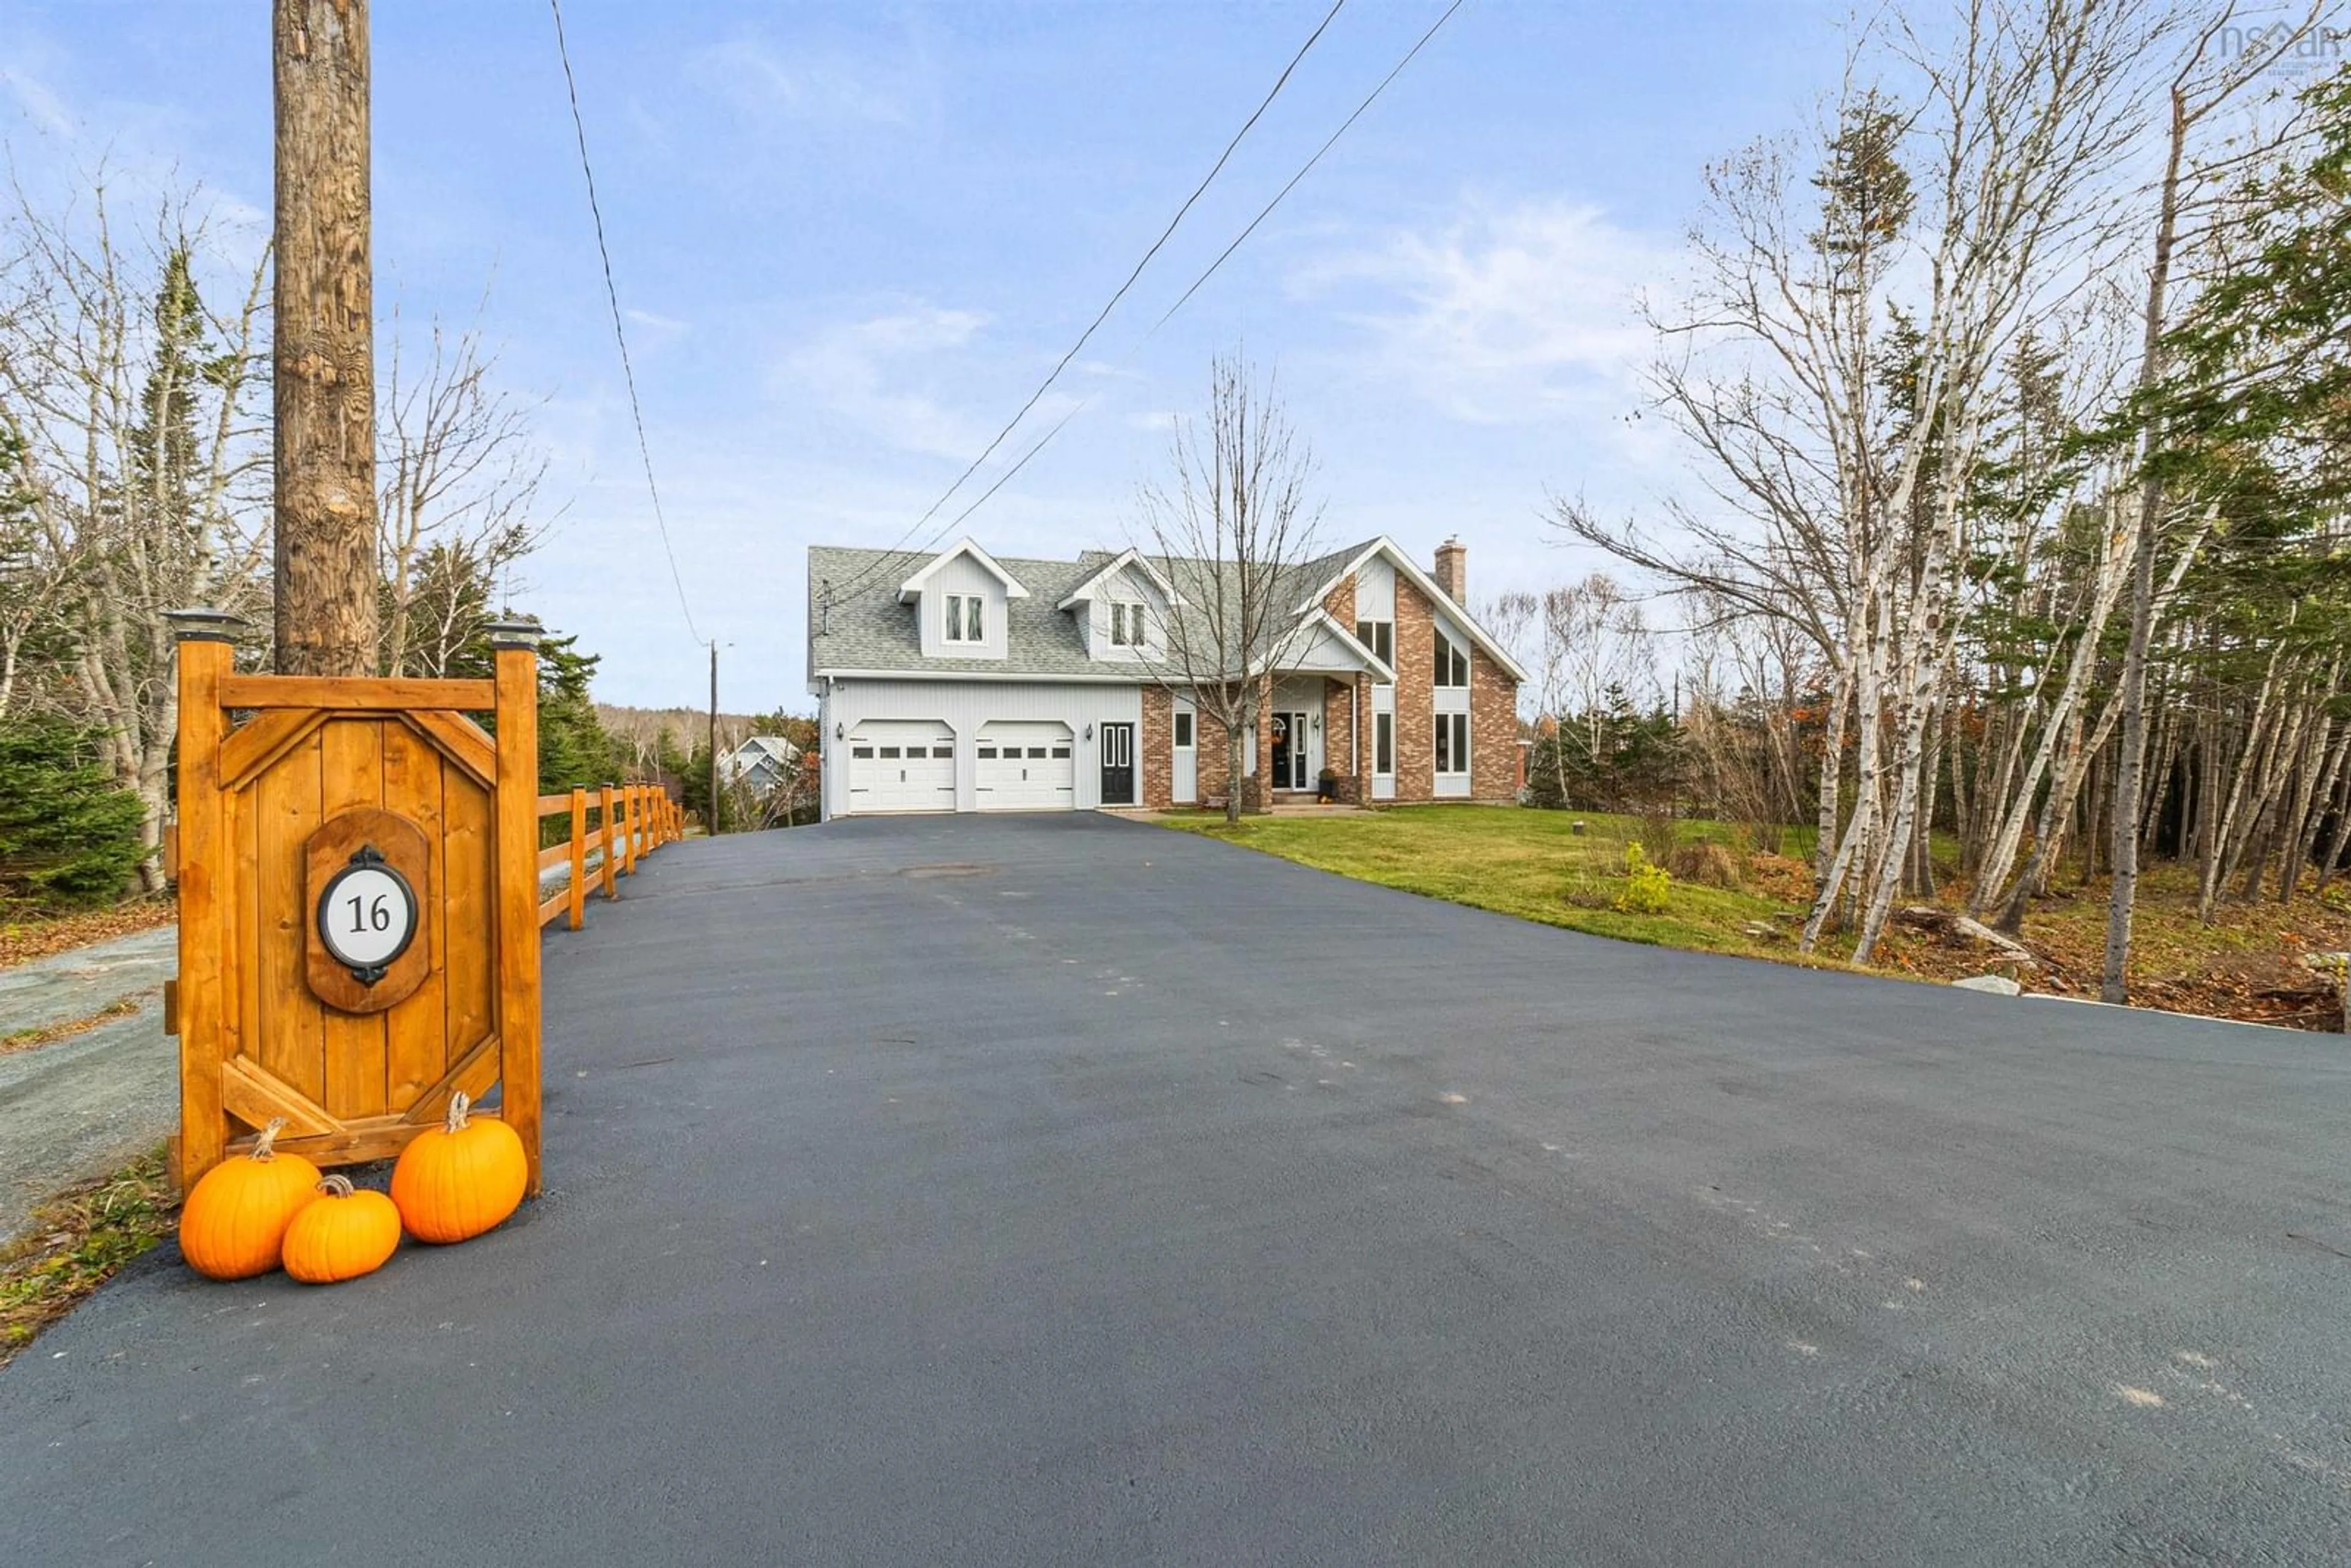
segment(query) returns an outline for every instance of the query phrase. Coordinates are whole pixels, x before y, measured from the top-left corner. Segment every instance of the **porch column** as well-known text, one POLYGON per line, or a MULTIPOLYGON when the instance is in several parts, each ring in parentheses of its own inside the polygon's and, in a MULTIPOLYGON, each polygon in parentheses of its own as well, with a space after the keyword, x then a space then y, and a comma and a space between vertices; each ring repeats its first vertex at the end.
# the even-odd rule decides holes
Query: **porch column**
POLYGON ((1372 800, 1373 738, 1372 687, 1368 673, 1358 671, 1353 678, 1352 694, 1353 745, 1352 766, 1354 770, 1357 804, 1366 805, 1372 800))

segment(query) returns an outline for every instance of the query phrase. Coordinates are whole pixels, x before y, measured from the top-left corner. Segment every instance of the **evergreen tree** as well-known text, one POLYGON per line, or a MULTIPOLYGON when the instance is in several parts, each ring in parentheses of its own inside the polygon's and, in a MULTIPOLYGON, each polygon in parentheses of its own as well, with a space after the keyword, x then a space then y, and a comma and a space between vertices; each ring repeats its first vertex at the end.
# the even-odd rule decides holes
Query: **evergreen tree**
POLYGON ((0 726, 0 913, 51 913, 107 904, 125 894, 145 854, 141 842, 141 804, 136 793, 118 787, 98 758, 93 734, 57 718, 0 726))

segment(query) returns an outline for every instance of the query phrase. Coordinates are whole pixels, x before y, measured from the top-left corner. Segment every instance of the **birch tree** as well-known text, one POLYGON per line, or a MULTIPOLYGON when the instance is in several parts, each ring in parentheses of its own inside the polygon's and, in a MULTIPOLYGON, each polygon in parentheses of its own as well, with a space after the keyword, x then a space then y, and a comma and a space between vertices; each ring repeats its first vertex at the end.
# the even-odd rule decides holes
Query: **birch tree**
MULTIPOLYGON (((41 214, 21 193, 5 223, 8 256, 0 274, 0 432, 15 453, 16 493, 35 554, 55 576, 50 605, 57 674, 80 718, 99 729, 108 768, 141 800, 147 849, 159 845, 178 714, 166 610, 197 603, 246 614, 266 604, 268 538, 258 478, 266 478, 269 449, 250 409, 261 363, 266 256, 222 266, 218 244, 227 238, 181 200, 162 201, 140 238, 125 243, 103 179, 94 180, 87 208, 55 218, 41 214), (200 266, 216 274, 232 304, 215 309, 199 277, 200 266)), ((150 889, 161 884, 161 867, 151 853, 142 873, 150 889)))

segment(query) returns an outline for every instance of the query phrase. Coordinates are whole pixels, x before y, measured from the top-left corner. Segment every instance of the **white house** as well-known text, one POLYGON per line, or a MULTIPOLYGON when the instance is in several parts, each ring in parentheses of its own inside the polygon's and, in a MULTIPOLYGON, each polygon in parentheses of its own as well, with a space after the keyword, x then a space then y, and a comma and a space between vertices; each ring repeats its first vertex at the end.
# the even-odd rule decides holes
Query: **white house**
MULTIPOLYGON (((816 547, 809 551, 809 682, 820 708, 822 814, 827 818, 883 812, 1064 810, 1208 801, 1225 790, 1227 737, 1200 721, 1196 693, 1169 677, 1170 617, 1204 614, 1172 585, 1214 580, 1205 562, 1149 559, 1134 550, 1083 553, 1074 560, 999 559, 968 538, 935 555, 816 547)), ((1357 800, 1511 800, 1519 784, 1515 690, 1524 673, 1463 607, 1464 548, 1448 540, 1431 576, 1383 537, 1285 570, 1279 585, 1285 606, 1252 743, 1244 757, 1245 800, 1258 806, 1325 792, 1357 800)))

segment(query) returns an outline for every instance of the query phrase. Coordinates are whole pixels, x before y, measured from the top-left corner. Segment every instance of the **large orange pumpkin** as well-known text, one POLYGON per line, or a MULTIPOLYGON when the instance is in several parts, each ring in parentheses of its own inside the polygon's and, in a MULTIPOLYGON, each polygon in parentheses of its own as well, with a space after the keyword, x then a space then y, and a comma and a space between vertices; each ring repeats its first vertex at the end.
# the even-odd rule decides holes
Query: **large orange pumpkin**
POLYGON ((298 1213, 287 1229, 282 1252, 283 1267, 291 1277, 307 1284, 330 1284, 362 1276, 381 1268, 396 1250, 402 1232, 402 1219, 392 1201, 379 1191, 358 1189, 342 1175, 329 1175, 317 1185, 318 1198, 298 1213))
POLYGON ((278 1267, 286 1230, 297 1214, 315 1198, 320 1172, 302 1155, 275 1152, 273 1140, 287 1124, 275 1118, 259 1133, 250 1152, 224 1160, 204 1175, 186 1197, 178 1226, 183 1256, 195 1271, 216 1280, 236 1280, 266 1273, 278 1267))
POLYGON ((491 1230, 517 1209, 528 1186, 528 1162, 519 1134, 499 1119, 468 1120, 469 1098, 462 1091, 453 1094, 444 1126, 419 1134, 400 1155, 391 1183, 391 1195, 410 1233, 428 1243, 455 1243, 491 1230))

